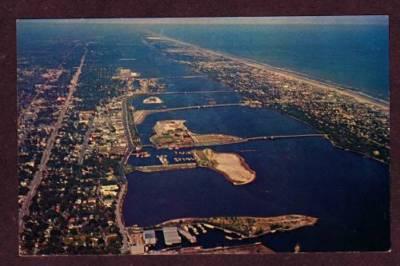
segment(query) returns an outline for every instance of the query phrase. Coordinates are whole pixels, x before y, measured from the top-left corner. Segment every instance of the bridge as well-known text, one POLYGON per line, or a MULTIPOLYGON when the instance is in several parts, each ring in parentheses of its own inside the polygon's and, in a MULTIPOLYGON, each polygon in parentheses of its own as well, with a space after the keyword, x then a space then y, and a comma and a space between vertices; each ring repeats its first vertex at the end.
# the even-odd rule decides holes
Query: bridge
POLYGON ((200 105, 190 106, 171 108, 158 109, 146 110, 139 110, 134 112, 134 122, 136 125, 142 123, 148 115, 156 113, 168 112, 195 109, 215 108, 222 107, 244 106, 246 106, 245 104, 241 103, 229 103, 225 104, 216 104, 200 105))
POLYGON ((157 91, 153 92, 147 91, 136 91, 132 92, 131 97, 143 95, 177 95, 181 94, 185 95, 192 94, 203 94, 222 93, 235 93, 235 91, 233 90, 200 90, 196 91, 172 91, 168 92, 162 91, 157 91))
POLYGON ((244 141, 263 140, 269 140, 282 139, 299 138, 318 137, 326 137, 328 136, 326 134, 316 133, 313 134, 300 134, 282 135, 276 135, 264 136, 260 136, 245 138, 244 141))
POLYGON ((155 79, 159 80, 160 79, 186 79, 201 78, 205 78, 209 76, 205 75, 187 75, 173 76, 157 77, 142 77, 137 79, 155 79))
MULTIPOLYGON (((270 141, 282 139, 304 138, 323 137, 327 137, 327 134, 315 133, 311 133, 309 134, 299 134, 279 135, 273 135, 259 136, 244 138, 238 138, 240 139, 225 142, 215 143, 215 142, 211 144, 204 144, 204 143, 197 145, 193 145, 199 147, 206 146, 214 146, 227 145, 243 143, 251 141, 266 140, 270 141)), ((153 146, 151 145, 145 145, 148 146, 153 146)))
POLYGON ((203 90, 205 91, 199 90, 201 91, 181 91, 163 92, 150 92, 146 94, 159 95, 167 95, 182 94, 186 94, 184 95, 191 94, 202 94, 219 93, 233 93, 236 91, 232 90, 203 90))
MULTIPOLYGON (((308 134, 300 134, 278 135, 274 135, 258 136, 245 138, 241 138, 227 142, 225 142, 215 143, 215 142, 207 144, 203 143, 199 144, 195 144, 192 146, 193 148, 198 147, 216 146, 227 145, 238 144, 247 142, 251 141, 266 140, 270 141, 283 139, 304 138, 314 138, 323 137, 327 138, 328 134, 316 133, 312 133, 308 134)), ((152 144, 145 144, 141 146, 144 147, 142 148, 149 147, 153 148, 156 147, 152 144)), ((191 148, 188 146, 183 146, 185 147, 180 147, 183 148, 191 148)), ((257 150, 253 150, 251 151, 255 151, 257 150)))
POLYGON ((215 104, 199 105, 182 107, 170 108, 161 109, 151 110, 150 109, 151 113, 165 112, 178 111, 183 110, 198 109, 209 108, 224 107, 241 106, 245 106, 244 104, 240 103, 228 103, 226 104, 215 104))

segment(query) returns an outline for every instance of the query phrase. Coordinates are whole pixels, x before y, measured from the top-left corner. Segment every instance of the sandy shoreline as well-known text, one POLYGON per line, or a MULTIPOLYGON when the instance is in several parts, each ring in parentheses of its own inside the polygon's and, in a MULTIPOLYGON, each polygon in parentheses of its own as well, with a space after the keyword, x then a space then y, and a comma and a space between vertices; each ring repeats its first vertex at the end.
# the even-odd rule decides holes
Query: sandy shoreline
MULTIPOLYGON (((234 178, 230 174, 231 169, 226 169, 227 167, 226 165, 222 166, 218 165, 213 169, 224 176, 230 182, 235 186, 240 185, 244 185, 248 184, 252 182, 256 179, 256 172, 252 169, 249 166, 242 157, 236 154, 232 154, 232 156, 236 156, 236 157, 239 161, 240 166, 244 169, 242 170, 247 172, 249 177, 246 181, 242 181, 238 182, 238 180, 234 178)), ((221 157, 225 154, 220 154, 221 157)), ((232 166, 228 167, 232 169, 232 166)), ((216 157, 217 161, 218 163, 218 157, 217 159, 216 157)))
POLYGON ((235 153, 217 153, 210 149, 206 149, 202 150, 198 150, 193 153, 199 166, 208 168, 213 170, 221 174, 230 182, 234 185, 243 185, 248 184, 254 181, 256 177, 256 172, 249 167, 249 166, 241 156, 235 153), (204 160, 204 156, 209 163, 202 164, 202 160, 204 160))
POLYGON ((168 37, 160 35, 161 39, 159 40, 165 40, 177 43, 182 45, 191 47, 207 53, 212 55, 224 57, 244 64, 249 66, 261 69, 272 72, 277 75, 283 76, 285 78, 294 80, 298 82, 302 82, 310 84, 319 87, 323 89, 334 91, 340 94, 352 97, 361 102, 362 102, 378 106, 383 109, 389 111, 389 102, 385 100, 377 98, 359 91, 334 84, 329 83, 324 81, 319 81, 307 76, 307 75, 290 70, 279 68, 263 63, 256 62, 255 60, 235 56, 221 52, 217 52, 189 43, 178 40, 168 37))

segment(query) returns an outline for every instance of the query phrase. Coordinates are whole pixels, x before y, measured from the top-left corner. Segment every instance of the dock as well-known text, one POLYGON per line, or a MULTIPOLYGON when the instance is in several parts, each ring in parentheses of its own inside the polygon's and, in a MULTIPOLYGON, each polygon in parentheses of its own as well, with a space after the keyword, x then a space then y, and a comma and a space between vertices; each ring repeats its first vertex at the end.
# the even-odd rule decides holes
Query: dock
POLYGON ((192 243, 192 244, 197 242, 197 238, 189 233, 189 232, 184 229, 185 228, 178 227, 178 232, 182 235, 191 243, 192 243))

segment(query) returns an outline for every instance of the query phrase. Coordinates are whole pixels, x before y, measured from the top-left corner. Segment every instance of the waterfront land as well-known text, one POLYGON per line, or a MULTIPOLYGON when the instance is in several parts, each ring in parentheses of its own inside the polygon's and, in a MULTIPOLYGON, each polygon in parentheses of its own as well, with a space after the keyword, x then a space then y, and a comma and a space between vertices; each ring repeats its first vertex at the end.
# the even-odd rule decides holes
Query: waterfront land
MULTIPOLYGON (((176 64, 187 66, 193 71, 224 84, 241 95, 239 102, 217 103, 213 98, 204 104, 144 110, 137 109, 131 104, 137 96, 146 96, 140 103, 156 108, 166 104, 160 95, 168 89, 160 77, 146 77, 140 70, 123 65, 133 61, 130 56, 122 56, 123 48, 110 49, 95 42, 74 42, 54 58, 55 62, 45 66, 19 64, 18 73, 19 88, 18 153, 20 255, 60 254, 169 254, 272 253, 271 249, 256 242, 257 237, 315 225, 319 218, 303 215, 285 215, 270 217, 258 217, 234 215, 176 219, 144 225, 125 225, 123 209, 124 200, 128 192, 128 174, 135 179, 137 173, 192 170, 202 167, 215 171, 235 185, 255 184, 256 173, 252 164, 245 160, 242 148, 234 152, 221 152, 215 147, 221 145, 227 146, 249 142, 312 137, 326 137, 340 147, 355 151, 385 163, 389 162, 388 104, 361 94, 258 63, 215 52, 165 37, 155 36, 142 39, 150 43, 176 64), (247 137, 213 133, 213 127, 206 135, 192 132, 181 119, 158 120, 150 126, 144 123, 146 117, 152 114, 226 107, 244 108, 253 112, 255 108, 273 108, 310 124, 322 132, 310 133, 294 133, 247 137), (224 246, 203 247, 202 237, 209 235, 212 243, 214 235, 222 235, 224 246), (153 127, 153 135, 146 136, 152 144, 144 144, 138 129, 138 125, 153 127)), ((178 92, 182 95, 216 93, 212 90, 178 92)), ((182 77, 186 79, 201 76, 191 73, 182 77)), ((24 60, 31 60, 29 52, 24 60)), ((53 49, 51 41, 46 48, 53 49)), ((239 186, 232 189, 247 189, 239 186)), ((145 210, 149 213, 159 210, 145 210)))
POLYGON ((206 49, 174 39, 163 36, 156 36, 159 38, 148 40, 159 45, 170 57, 175 58, 177 62, 188 65, 198 72, 207 74, 212 78, 225 84, 237 90, 246 100, 255 101, 263 106, 275 109, 306 122, 326 134, 333 144, 339 147, 357 152, 380 161, 388 163, 390 155, 389 138, 389 106, 387 102, 369 96, 356 91, 343 88, 336 85, 314 80, 302 75, 249 60, 206 49))
POLYGON ((283 216, 271 217, 221 217, 199 218, 184 218, 167 221, 159 225, 160 226, 180 225, 201 223, 207 226, 222 228, 224 230, 232 231, 238 234, 242 237, 255 237, 266 234, 281 231, 287 231, 296 229, 307 226, 312 226, 317 223, 318 219, 313 217, 301 215, 281 215, 283 216))
POLYGON ((152 96, 151 97, 144 99, 143 102, 145 104, 160 104, 164 102, 158 97, 152 96))
POLYGON ((246 245, 227 247, 220 247, 207 249, 195 248, 183 248, 175 254, 249 254, 271 254, 275 253, 274 251, 266 247, 261 243, 255 243, 253 244, 246 245))
POLYGON ((221 173, 234 185, 242 185, 247 184, 253 182, 256 177, 255 172, 247 165, 245 161, 240 155, 232 153, 219 153, 215 152, 211 149, 206 149, 202 150, 194 150, 193 153, 198 165, 201 167, 206 167, 221 173))
POLYGON ((205 146, 217 144, 223 144, 236 143, 241 141, 242 139, 238 137, 220 134, 197 134, 190 131, 185 125, 185 120, 168 120, 166 121, 158 121, 155 125, 153 129, 155 133, 149 140, 158 148, 178 148, 198 146, 205 146))

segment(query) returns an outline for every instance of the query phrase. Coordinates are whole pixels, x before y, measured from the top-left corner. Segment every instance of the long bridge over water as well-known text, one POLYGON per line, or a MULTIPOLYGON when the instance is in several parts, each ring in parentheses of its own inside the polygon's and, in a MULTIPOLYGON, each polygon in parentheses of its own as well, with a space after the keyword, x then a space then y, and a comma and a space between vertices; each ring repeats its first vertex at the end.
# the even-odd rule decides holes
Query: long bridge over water
POLYGON ((324 137, 328 136, 326 134, 318 133, 311 133, 309 134, 298 134, 280 135, 261 136, 260 136, 245 138, 244 137, 244 141, 261 140, 269 140, 282 139, 299 138, 318 137, 324 137))
POLYGON ((141 124, 148 115, 156 113, 168 112, 177 111, 187 110, 196 109, 215 108, 222 107, 245 106, 247 106, 245 104, 241 103, 227 103, 225 104, 216 104, 198 105, 181 107, 171 108, 156 109, 146 110, 141 110, 135 111, 134 116, 134 123, 137 124, 141 124))
POLYGON ((131 96, 130 97, 140 96, 147 95, 181 95, 200 94, 207 94, 232 93, 232 94, 236 92, 233 90, 198 90, 196 91, 168 91, 170 92, 162 91, 152 91, 154 92, 148 91, 138 91, 132 92, 131 96))
MULTIPOLYGON (((317 133, 310 133, 308 134, 298 134, 278 135, 274 135, 258 136, 245 138, 241 138, 237 140, 233 141, 225 142, 204 144, 204 143, 197 145, 196 144, 192 146, 182 146, 181 148, 199 147, 212 146, 228 145, 237 144, 243 143, 251 141, 266 140, 270 141, 282 139, 304 138, 325 137, 327 137, 327 134, 317 133)), ((144 144, 146 145, 142 145, 142 147, 156 147, 152 144, 144 144)))
POLYGON ((244 104, 240 103, 228 103, 226 104, 215 104, 199 105, 189 106, 172 108, 156 109, 154 109, 150 111, 151 113, 164 112, 178 111, 183 110, 198 109, 209 108, 224 107, 241 106, 245 106, 244 104))
POLYGON ((233 93, 236 91, 232 90, 201 90, 197 91, 179 91, 161 92, 149 92, 143 93, 141 94, 158 95, 165 95, 184 94, 201 94, 220 93, 233 93))

